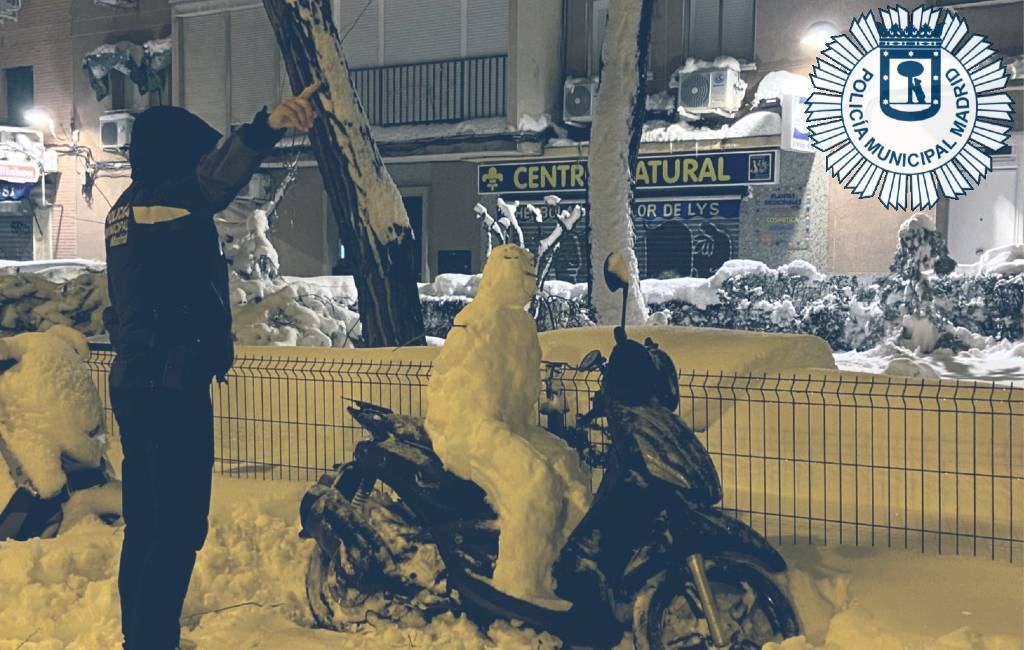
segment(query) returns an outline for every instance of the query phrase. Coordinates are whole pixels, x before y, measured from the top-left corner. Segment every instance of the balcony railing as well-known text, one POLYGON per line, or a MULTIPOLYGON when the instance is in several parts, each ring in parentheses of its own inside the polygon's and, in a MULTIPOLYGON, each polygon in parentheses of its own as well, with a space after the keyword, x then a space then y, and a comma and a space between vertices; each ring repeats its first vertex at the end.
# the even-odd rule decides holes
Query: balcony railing
POLYGON ((501 117, 506 116, 506 85, 507 55, 496 55, 419 63, 392 65, 351 70, 351 76, 372 125, 389 126, 463 121, 476 118, 501 117))

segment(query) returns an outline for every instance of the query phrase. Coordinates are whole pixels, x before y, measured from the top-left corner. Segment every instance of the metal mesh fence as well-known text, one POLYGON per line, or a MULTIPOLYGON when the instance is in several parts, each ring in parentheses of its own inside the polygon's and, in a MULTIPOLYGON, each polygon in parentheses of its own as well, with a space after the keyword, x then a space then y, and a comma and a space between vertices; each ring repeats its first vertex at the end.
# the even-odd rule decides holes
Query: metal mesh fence
MULTIPOLYGON (((680 417, 695 430, 717 466, 725 494, 722 505, 777 543, 875 545, 1021 561, 1024 543, 1024 390, 1007 385, 859 375, 827 371, 809 371, 790 375, 754 375, 687 373, 680 375, 680 417)), ((253 478, 313 481, 333 465, 350 459, 354 445, 366 435, 345 409, 352 399, 374 402, 407 414, 422 415, 430 364, 422 362, 278 356, 270 348, 265 352, 239 355, 226 385, 214 385, 216 472, 226 475, 253 478)), ((598 374, 565 370, 558 382, 567 406, 567 426, 588 409, 599 384, 598 374)), ((116 432, 105 381, 113 353, 96 349, 89 361, 106 407, 108 431, 116 432)), ((608 443, 600 430, 590 433, 596 450, 608 443)))

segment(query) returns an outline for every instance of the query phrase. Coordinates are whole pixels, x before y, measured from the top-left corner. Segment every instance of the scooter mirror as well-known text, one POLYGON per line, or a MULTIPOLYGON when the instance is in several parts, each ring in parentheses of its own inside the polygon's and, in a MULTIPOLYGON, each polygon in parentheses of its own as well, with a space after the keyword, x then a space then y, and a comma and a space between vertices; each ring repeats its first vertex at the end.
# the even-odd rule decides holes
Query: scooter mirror
POLYGON ((629 287, 629 273, 624 259, 617 253, 611 253, 606 259, 604 265, 604 275, 606 284, 610 291, 615 292, 629 287))
POLYGON ((578 367, 579 371, 589 371, 597 369, 603 366, 606 361, 600 351, 595 349, 586 354, 581 361, 578 367))

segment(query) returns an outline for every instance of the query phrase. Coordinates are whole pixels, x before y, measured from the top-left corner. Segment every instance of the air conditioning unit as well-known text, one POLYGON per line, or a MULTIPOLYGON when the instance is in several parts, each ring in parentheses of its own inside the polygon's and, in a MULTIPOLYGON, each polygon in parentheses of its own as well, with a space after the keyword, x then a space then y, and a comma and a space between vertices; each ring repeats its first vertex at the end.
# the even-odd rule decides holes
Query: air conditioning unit
POLYGON ((732 117, 740 108, 745 94, 746 84, 741 78, 738 72, 729 68, 710 68, 683 73, 677 73, 676 77, 678 84, 678 111, 684 116, 688 113, 696 115, 711 113, 732 117))
POLYGON ((596 93, 598 82, 595 78, 569 78, 564 82, 563 99, 563 123, 576 125, 589 124, 592 120, 593 100, 596 93))
POLYGON ((123 149, 129 145, 132 127, 134 119, 130 113, 124 112, 115 112, 102 115, 99 117, 101 146, 105 149, 123 149))
POLYGON ((265 173, 256 173, 252 177, 246 187, 237 195, 237 199, 244 200, 261 202, 268 201, 272 198, 271 193, 271 178, 269 174, 265 173))

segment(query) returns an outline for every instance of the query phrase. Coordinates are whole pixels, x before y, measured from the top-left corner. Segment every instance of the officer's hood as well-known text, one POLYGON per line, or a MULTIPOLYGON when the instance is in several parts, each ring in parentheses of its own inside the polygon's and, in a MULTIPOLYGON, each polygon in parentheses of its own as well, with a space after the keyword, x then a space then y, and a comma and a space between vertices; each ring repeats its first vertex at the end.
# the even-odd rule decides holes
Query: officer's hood
POLYGON ((150 183, 186 176, 193 172, 200 158, 215 148, 222 135, 199 117, 180 107, 159 106, 149 108, 137 116, 133 126, 129 154, 129 158, 132 168, 132 179, 137 182, 150 183))

